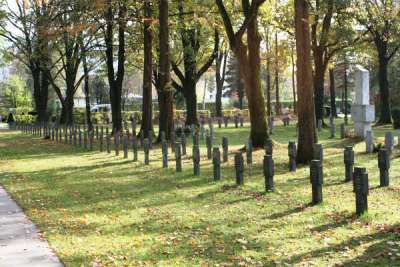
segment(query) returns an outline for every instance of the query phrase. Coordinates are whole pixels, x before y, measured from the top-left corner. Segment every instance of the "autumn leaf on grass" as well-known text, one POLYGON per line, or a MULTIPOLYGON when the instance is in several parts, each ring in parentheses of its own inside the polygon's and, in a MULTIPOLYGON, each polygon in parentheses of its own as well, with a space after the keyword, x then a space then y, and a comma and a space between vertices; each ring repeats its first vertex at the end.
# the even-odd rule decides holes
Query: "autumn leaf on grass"
POLYGON ((88 225, 89 223, 87 219, 83 218, 82 218, 78 220, 78 223, 81 225, 88 225))

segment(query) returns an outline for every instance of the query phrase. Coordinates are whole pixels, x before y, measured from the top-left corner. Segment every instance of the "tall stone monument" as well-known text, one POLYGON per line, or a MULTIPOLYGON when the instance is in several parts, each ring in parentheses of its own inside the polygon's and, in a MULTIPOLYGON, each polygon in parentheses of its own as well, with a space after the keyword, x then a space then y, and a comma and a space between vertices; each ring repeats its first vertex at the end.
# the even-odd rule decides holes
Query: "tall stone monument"
POLYGON ((365 138, 367 131, 371 131, 371 126, 375 119, 375 106, 370 104, 370 95, 369 84, 370 82, 369 71, 360 66, 357 66, 355 72, 355 100, 352 106, 351 113, 354 124, 355 132, 355 136, 365 138))

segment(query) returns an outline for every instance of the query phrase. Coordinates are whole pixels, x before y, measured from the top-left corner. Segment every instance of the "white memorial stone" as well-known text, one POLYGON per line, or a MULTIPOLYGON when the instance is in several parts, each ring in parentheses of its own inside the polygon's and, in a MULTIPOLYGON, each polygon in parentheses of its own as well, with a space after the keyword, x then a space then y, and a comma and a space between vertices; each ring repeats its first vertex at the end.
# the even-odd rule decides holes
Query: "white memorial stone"
POLYGON ((355 100, 352 106, 352 120, 354 121, 355 135, 359 137, 365 138, 367 131, 371 131, 372 122, 376 121, 375 120, 375 107, 370 104, 370 95, 369 86, 370 80, 369 75, 369 71, 360 66, 357 66, 355 74, 355 100))

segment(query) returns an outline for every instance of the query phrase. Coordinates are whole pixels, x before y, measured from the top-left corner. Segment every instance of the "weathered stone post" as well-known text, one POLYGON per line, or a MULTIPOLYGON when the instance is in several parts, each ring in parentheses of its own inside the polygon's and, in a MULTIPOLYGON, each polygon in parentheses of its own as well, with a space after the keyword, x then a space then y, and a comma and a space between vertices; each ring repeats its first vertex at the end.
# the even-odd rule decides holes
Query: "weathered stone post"
POLYGON ((394 148, 394 137, 392 132, 389 132, 385 133, 385 149, 389 152, 387 153, 392 154, 392 152, 394 148))
POLYGON ((55 131, 55 138, 57 144, 59 141, 59 130, 58 126, 56 126, 55 131))
POLYGON ((77 128, 78 136, 78 146, 81 147, 82 145, 82 138, 81 127, 79 124, 77 128))
POLYGON ((292 141, 290 141, 288 147, 289 165, 289 171, 291 172, 295 172, 297 168, 296 163, 297 155, 297 151, 296 142, 292 141))
POLYGON ((200 136, 203 140, 205 136, 205 132, 204 123, 205 122, 201 123, 200 128, 200 136))
POLYGON ((128 135, 124 135, 123 138, 124 138, 123 141, 124 158, 125 159, 129 158, 128 157, 128 152, 129 144, 128 135))
POLYGON ((54 127, 55 126, 51 127, 51 140, 54 141, 55 139, 55 131, 54 127))
POLYGON ((218 126, 218 128, 221 129, 222 127, 222 118, 220 117, 219 116, 217 120, 218 126))
POLYGON ((85 128, 84 131, 84 149, 86 150, 88 147, 88 130, 87 132, 85 128))
POLYGON ((213 167, 214 181, 219 181, 221 178, 221 156, 220 151, 218 147, 214 147, 213 150, 213 167))
POLYGON ((343 122, 340 126, 340 135, 341 139, 343 139, 347 138, 348 134, 348 132, 347 125, 344 123, 343 122))
POLYGON ((332 121, 332 123, 330 125, 330 131, 331 135, 330 136, 331 138, 335 138, 336 136, 336 125, 334 121, 332 121))
POLYGON ((100 136, 99 144, 100 152, 103 152, 104 140, 104 128, 105 127, 101 126, 100 130, 100 134, 99 138, 100 136))
POLYGON ((371 130, 367 130, 366 133, 365 141, 366 145, 366 152, 369 153, 373 153, 374 149, 374 141, 373 132, 371 130))
POLYGON ((364 214, 368 209, 368 201, 369 187, 368 174, 366 170, 366 168, 360 167, 355 167, 354 172, 354 190, 356 198, 356 212, 357 216, 360 216, 364 214))
POLYGON ((248 165, 252 165, 252 161, 253 157, 252 158, 253 151, 253 147, 251 138, 249 138, 246 145, 246 161, 248 165))
POLYGON ((239 186, 244 184, 244 162, 242 153, 239 152, 235 154, 235 162, 236 180, 236 184, 239 185, 239 186))
POLYGON ((272 135, 274 131, 274 119, 273 117, 269 117, 268 120, 269 134, 272 135))
POLYGON ((240 127, 244 127, 244 120, 243 116, 241 116, 239 117, 240 127))
POLYGON ((186 155, 187 153, 187 148, 186 150, 187 145, 185 132, 184 131, 181 135, 181 141, 182 151, 182 155, 186 155))
POLYGON ((315 205, 321 203, 323 200, 322 188, 323 182, 323 174, 322 161, 318 160, 313 160, 311 161, 310 172, 310 181, 312 185, 312 204, 315 205))
POLYGON ((73 129, 73 143, 75 147, 77 144, 77 128, 74 124, 73 129))
POLYGON ((318 160, 321 161, 321 167, 323 164, 323 149, 322 144, 314 144, 313 149, 313 153, 314 157, 313 158, 314 160, 318 160))
POLYGON ((171 152, 174 153, 175 151, 176 134, 175 130, 174 129, 172 132, 171 130, 170 140, 171 138, 170 142, 171 146, 171 152))
POLYGON ((266 192, 270 192, 274 191, 274 183, 273 179, 274 175, 274 161, 272 155, 265 155, 264 158, 263 162, 263 166, 265 181, 265 186, 266 192))
POLYGON ((176 142, 175 147, 175 154, 176 168, 176 172, 182 172, 182 159, 181 148, 181 144, 178 142, 176 142))
POLYGON ((135 136, 136 136, 136 128, 137 124, 135 116, 133 114, 132 119, 132 135, 135 136))
POLYGON ((320 118, 317 122, 317 128, 318 132, 321 132, 323 127, 323 122, 320 118))
POLYGON ((265 155, 273 155, 273 143, 271 139, 270 138, 265 140, 265 146, 264 144, 265 150, 265 155))
POLYGON ((67 126, 64 126, 64 143, 67 144, 68 144, 68 134, 67 130, 68 130, 67 126))
POLYGON ((193 137, 193 146, 199 146, 199 137, 198 133, 195 133, 193 137))
POLYGON ((93 130, 89 132, 90 136, 90 138, 89 147, 90 151, 93 151, 94 138, 95 138, 94 132, 93 130))
POLYGON ((379 153, 378 154, 378 165, 380 172, 380 185, 381 187, 385 187, 389 186, 389 179, 390 159, 390 152, 386 149, 380 149, 379 153))
POLYGON ((195 176, 199 176, 200 174, 200 152, 199 147, 198 145, 194 145, 193 148, 193 162, 194 174, 195 176))
POLYGON ((227 137, 223 137, 222 140, 223 156, 223 162, 228 162, 229 146, 229 141, 227 137))
POLYGON ((235 114, 234 119, 235 128, 239 128, 239 117, 240 116, 236 115, 235 114))
POLYGON ((223 120, 224 118, 224 124, 225 128, 228 128, 229 118, 228 116, 224 116, 223 120))
POLYGON ((207 159, 210 159, 208 160, 212 159, 212 140, 211 136, 207 135, 206 138, 207 154, 207 159))
POLYGON ((138 140, 136 135, 133 135, 132 137, 132 141, 133 157, 133 161, 136 162, 138 161, 138 149, 139 145, 138 144, 138 140))
POLYGON ((144 141, 143 145, 144 149, 144 157, 145 165, 149 165, 150 163, 149 153, 150 149, 149 139, 145 138, 144 141))
POLYGON ((112 153, 111 152, 111 137, 109 133, 109 129, 110 128, 106 127, 106 149, 108 154, 112 153))
POLYGON ((353 176, 354 158, 354 154, 353 147, 351 146, 347 146, 344 151, 344 155, 345 173, 345 182, 349 182, 353 181, 353 176))

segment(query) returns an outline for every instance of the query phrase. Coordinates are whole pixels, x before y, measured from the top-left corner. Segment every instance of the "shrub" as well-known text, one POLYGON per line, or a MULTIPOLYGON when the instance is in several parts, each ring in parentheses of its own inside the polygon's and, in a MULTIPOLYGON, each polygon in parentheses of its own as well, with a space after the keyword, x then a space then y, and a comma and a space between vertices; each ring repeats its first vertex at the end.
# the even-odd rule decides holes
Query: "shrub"
POLYGON ((37 116, 29 115, 15 115, 14 118, 15 121, 21 123, 32 123, 36 122, 37 116))

